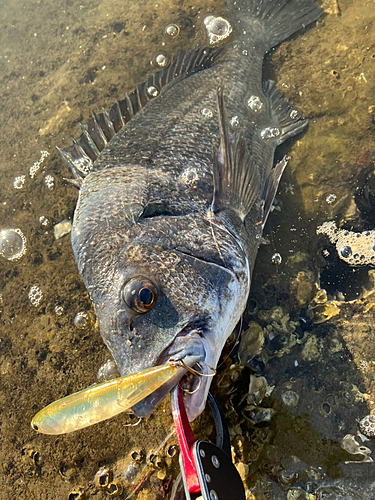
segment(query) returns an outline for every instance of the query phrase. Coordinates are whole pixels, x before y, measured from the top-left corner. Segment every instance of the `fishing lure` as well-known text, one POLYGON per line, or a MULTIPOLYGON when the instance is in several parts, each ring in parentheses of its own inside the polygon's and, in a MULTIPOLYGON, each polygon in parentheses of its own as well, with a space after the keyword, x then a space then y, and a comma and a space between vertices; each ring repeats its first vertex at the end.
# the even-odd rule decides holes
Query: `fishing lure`
POLYGON ((149 395, 177 374, 178 368, 177 364, 170 363, 150 368, 137 373, 122 377, 90 387, 56 401, 47 406, 35 415, 31 422, 31 427, 41 433, 53 435, 69 433, 89 426, 110 418, 130 408, 149 395))

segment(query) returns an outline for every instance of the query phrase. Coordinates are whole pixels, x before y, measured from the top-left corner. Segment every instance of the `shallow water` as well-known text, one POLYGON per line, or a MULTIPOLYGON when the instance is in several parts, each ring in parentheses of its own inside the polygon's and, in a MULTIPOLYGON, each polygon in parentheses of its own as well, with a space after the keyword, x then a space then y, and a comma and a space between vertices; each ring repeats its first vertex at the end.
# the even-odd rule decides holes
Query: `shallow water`
MULTIPOLYGON (((123 475, 126 469, 139 487, 133 498, 162 498, 176 469, 176 460, 167 450, 176 442, 169 434, 172 426, 168 400, 153 416, 134 427, 124 426, 134 421, 127 414, 71 435, 57 437, 37 435, 30 427, 31 417, 46 404, 95 382, 98 368, 109 356, 99 334, 88 295, 80 279, 71 250, 69 235, 55 240, 54 225, 72 218, 78 191, 63 179, 71 175, 55 148, 69 145, 69 135, 79 136, 79 122, 88 122, 91 112, 110 106, 156 70, 155 57, 162 52, 169 59, 182 48, 205 42, 201 19, 208 13, 225 14, 223 2, 205 1, 92 0, 52 2, 11 0, 0 5, 0 114, 3 127, 0 136, 0 229, 20 228, 27 242, 25 255, 16 261, 0 257, 0 359, 1 499, 28 498, 48 499, 109 498, 109 494, 95 475, 101 467, 108 467, 124 499, 132 487, 123 475), (158 454, 164 461, 158 470, 132 460, 131 452, 144 450, 146 455, 160 448, 158 454), (172 22, 181 27, 178 37, 165 36, 163 29, 172 22), (88 314, 87 321, 75 326, 74 319, 82 310, 88 314), (144 484, 140 484, 137 467, 143 469, 144 484)), ((326 237, 316 235, 316 228, 329 219, 356 231, 374 228, 375 93, 374 88, 375 39, 374 31, 375 9, 374 2, 341 0, 325 0, 326 14, 314 26, 297 34, 266 58, 265 73, 311 121, 307 133, 281 149, 292 157, 280 186, 275 211, 270 215, 254 274, 250 307, 243 320, 243 360, 250 369, 229 369, 230 362, 223 363, 214 388, 223 403, 233 394, 225 408, 234 446, 235 459, 248 487, 248 498, 330 498, 374 498, 373 440, 361 442, 369 451, 353 455, 341 447, 345 435, 357 436, 358 421, 375 409, 374 284, 370 268, 351 268, 337 259, 336 250, 326 237), (274 392, 255 405, 245 401, 251 372, 264 376, 274 392), (260 408, 272 408, 272 419, 255 424, 252 412, 261 413, 260 408), (250 321, 258 325, 259 342, 252 343, 250 321), (328 303, 322 295, 314 299, 318 291, 316 283, 328 291, 328 303), (275 251, 283 257, 280 266, 270 264, 275 251), (292 405, 285 403, 288 390, 294 398, 292 405)), ((210 435, 212 425, 205 415, 201 420, 201 434, 210 435)))

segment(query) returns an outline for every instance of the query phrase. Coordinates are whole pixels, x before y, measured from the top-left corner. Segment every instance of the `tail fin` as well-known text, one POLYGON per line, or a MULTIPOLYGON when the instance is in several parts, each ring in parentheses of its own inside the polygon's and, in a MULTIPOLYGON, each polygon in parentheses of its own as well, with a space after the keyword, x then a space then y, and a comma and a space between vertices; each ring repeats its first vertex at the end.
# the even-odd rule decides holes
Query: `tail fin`
MULTIPOLYGON (((236 29, 240 28, 243 34, 247 35, 254 45, 258 43, 263 44, 266 52, 300 29, 317 19, 324 10, 319 8, 314 1, 310 0, 227 0, 227 5, 228 13, 236 29)), ((240 35, 242 39, 244 35, 240 35)))

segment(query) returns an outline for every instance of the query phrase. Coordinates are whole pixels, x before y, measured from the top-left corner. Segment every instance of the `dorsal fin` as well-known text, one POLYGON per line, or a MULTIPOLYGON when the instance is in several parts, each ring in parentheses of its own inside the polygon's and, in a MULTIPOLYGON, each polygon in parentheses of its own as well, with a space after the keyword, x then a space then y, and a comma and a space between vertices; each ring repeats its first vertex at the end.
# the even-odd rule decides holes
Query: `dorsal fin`
POLYGON ((211 208, 213 212, 217 212, 225 208, 230 208, 236 212, 243 222, 260 193, 260 182, 259 169, 255 162, 251 157, 242 133, 230 134, 226 114, 223 95, 223 90, 220 86, 217 92, 220 135, 220 147, 214 149, 213 174, 213 198, 211 208))
POLYGON ((140 85, 130 94, 126 94, 124 100, 115 102, 108 114, 103 108, 103 112, 97 115, 93 114, 93 118, 85 125, 81 125, 82 133, 78 139, 73 142, 73 147, 66 149, 59 149, 61 155, 69 165, 75 177, 85 177, 92 168, 93 163, 99 155, 107 142, 137 113, 151 100, 158 96, 163 87, 181 76, 188 76, 196 72, 210 67, 216 60, 224 48, 218 47, 216 48, 201 48, 191 51, 181 51, 169 66, 157 72, 140 85))
POLYGON ((275 114, 281 128, 281 133, 278 138, 277 144, 279 145, 288 139, 303 131, 306 127, 308 123, 307 119, 301 119, 301 112, 290 103, 277 88, 274 81, 269 80, 263 83, 263 89, 264 93, 270 100, 272 110, 275 114))

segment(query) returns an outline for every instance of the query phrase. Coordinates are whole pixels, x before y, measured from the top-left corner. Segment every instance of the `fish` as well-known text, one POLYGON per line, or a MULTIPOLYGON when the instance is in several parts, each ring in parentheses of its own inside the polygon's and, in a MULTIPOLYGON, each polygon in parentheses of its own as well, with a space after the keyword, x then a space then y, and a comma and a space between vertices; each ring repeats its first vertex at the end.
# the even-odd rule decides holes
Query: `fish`
POLYGON ((60 399, 50 404, 37 413, 31 421, 31 426, 36 432, 52 435, 59 435, 79 430, 115 416, 127 410, 132 406, 143 399, 173 377, 177 372, 179 367, 174 364, 170 363, 150 368, 138 373, 129 375, 95 385, 60 399))
POLYGON ((207 46, 180 52, 169 66, 157 72, 110 109, 92 117, 87 125, 81 125, 81 135, 70 148, 59 150, 75 176, 71 181, 79 190, 71 234, 72 247, 79 272, 91 298, 102 337, 123 376, 166 363, 171 359, 179 360, 185 368, 147 397, 133 406, 132 410, 140 417, 148 416, 189 370, 199 374, 199 380, 191 373, 186 379, 191 392, 184 395, 188 420, 193 421, 204 409, 212 377, 227 339, 238 323, 246 307, 254 265, 262 233, 288 159, 275 162, 275 150, 283 142, 305 130, 308 122, 283 96, 273 81, 263 81, 262 70, 264 55, 295 32, 316 20, 322 12, 313 0, 227 0, 227 17, 210 16, 204 19, 208 37, 207 46))

